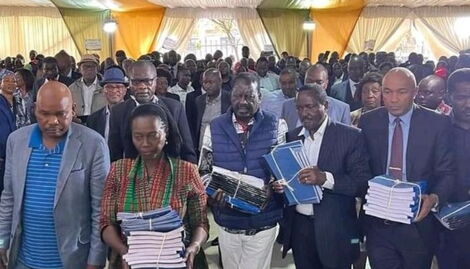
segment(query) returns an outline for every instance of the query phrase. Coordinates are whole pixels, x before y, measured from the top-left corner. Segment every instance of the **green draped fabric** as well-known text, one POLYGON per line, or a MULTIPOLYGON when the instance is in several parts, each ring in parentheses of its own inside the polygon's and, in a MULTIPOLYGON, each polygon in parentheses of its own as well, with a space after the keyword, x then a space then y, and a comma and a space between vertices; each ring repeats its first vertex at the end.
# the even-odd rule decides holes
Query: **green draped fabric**
POLYGON ((286 51, 291 55, 299 56, 300 58, 307 57, 307 36, 302 27, 305 20, 309 15, 309 10, 268 9, 267 9, 258 9, 258 12, 261 18, 277 54, 279 55, 281 52, 286 51))
POLYGON ((71 8, 64 8, 58 7, 58 8, 69 31, 81 55, 89 53, 96 53, 100 56, 101 60, 110 56, 110 43, 108 34, 103 31, 103 26, 106 19, 110 14, 110 10, 91 10, 71 8), (92 39, 98 39, 101 43, 101 50, 95 51, 87 50, 85 46, 85 40, 89 40, 92 39))
POLYGON ((305 0, 265 0, 257 7, 260 9, 309 9, 313 1, 305 0))

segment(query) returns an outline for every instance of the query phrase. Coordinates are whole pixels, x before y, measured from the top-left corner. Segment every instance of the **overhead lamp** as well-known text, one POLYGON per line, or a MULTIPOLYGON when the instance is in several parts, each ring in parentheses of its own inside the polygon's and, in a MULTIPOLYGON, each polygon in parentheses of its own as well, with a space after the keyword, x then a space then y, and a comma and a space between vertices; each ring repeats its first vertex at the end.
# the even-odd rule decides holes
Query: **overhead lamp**
POLYGON ((466 39, 466 38, 470 37, 470 26, 469 28, 470 22, 470 17, 460 17, 458 18, 457 18, 454 24, 454 29, 458 36, 462 39, 466 39))
POLYGON ((114 33, 117 29, 117 22, 112 18, 110 18, 106 20, 103 26, 103 30, 107 33, 114 33))
POLYGON ((308 18, 304 21, 303 26, 303 30, 308 31, 312 31, 314 30, 316 26, 314 21, 312 19, 308 18))

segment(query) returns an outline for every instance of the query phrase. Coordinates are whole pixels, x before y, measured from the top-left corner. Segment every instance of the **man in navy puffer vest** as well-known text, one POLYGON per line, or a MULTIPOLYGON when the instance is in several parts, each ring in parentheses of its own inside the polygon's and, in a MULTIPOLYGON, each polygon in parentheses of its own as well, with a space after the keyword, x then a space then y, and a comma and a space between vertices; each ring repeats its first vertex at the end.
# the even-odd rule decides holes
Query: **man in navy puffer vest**
MULTIPOLYGON (((274 114, 260 110, 260 101, 261 97, 258 78, 254 75, 249 73, 241 73, 235 78, 231 98, 231 108, 225 113, 214 119, 205 131, 203 146, 211 150, 213 155, 213 165, 230 170, 257 177, 264 180, 266 185, 269 185, 270 176, 262 156, 268 153, 275 145, 285 142, 285 134, 287 130, 287 125, 283 120, 279 121, 274 114)), ((223 194, 219 191, 214 197, 219 203, 213 207, 214 218, 219 227, 219 242, 224 269, 250 268, 265 269, 270 268, 272 250, 277 230, 277 223, 282 217, 283 197, 278 194, 272 194, 266 207, 258 214, 253 215, 242 213, 219 202, 223 200, 223 194)))

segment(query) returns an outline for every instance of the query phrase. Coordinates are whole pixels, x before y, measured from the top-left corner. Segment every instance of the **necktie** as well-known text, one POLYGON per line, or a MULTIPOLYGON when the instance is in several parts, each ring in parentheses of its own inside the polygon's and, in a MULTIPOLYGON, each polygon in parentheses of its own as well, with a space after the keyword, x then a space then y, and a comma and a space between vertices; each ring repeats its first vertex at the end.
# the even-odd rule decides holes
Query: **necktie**
POLYGON ((395 179, 402 180, 403 158, 403 135, 400 118, 395 118, 395 128, 393 133, 391 149, 391 155, 389 169, 389 174, 395 179))

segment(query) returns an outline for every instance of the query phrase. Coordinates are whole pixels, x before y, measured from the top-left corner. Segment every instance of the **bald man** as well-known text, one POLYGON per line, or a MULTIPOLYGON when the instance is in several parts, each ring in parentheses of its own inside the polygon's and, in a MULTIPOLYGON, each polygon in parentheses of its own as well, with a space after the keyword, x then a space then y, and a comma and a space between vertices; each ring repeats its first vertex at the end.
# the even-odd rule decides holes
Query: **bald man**
POLYGON ((446 87, 446 83, 444 79, 436 75, 430 75, 421 80, 418 86, 418 91, 417 95, 415 99, 415 103, 445 115, 450 115, 452 108, 444 103, 444 98, 447 92, 446 87))
POLYGON ((60 82, 51 81, 44 84, 39 90, 35 109, 35 113, 38 123, 19 129, 10 135, 7 144, 7 152, 5 178, 5 187, 0 204, 0 269, 8 268, 19 269, 39 268, 44 269, 60 268, 83 269, 101 268, 106 262, 105 248, 100 239, 99 220, 101 197, 110 162, 106 143, 100 135, 89 128, 73 123, 72 97, 68 88, 60 82), (6 257, 9 249, 9 258, 6 257))
POLYGON ((437 225, 436 220, 430 213, 431 209, 445 203, 449 196, 455 177, 454 160, 449 143, 451 126, 448 118, 416 105, 412 103, 417 93, 416 81, 413 74, 405 68, 394 68, 387 73, 383 80, 382 89, 382 94, 384 106, 364 114, 359 121, 359 126, 365 135, 367 148, 370 156, 370 165, 373 176, 388 174, 396 179, 409 182, 426 181, 428 186, 427 193, 422 196, 421 209, 415 221, 411 224, 402 224, 377 218, 370 216, 366 216, 366 224, 367 250, 372 268, 402 268, 406 269, 419 268, 430 268, 435 246, 437 246, 437 225))

